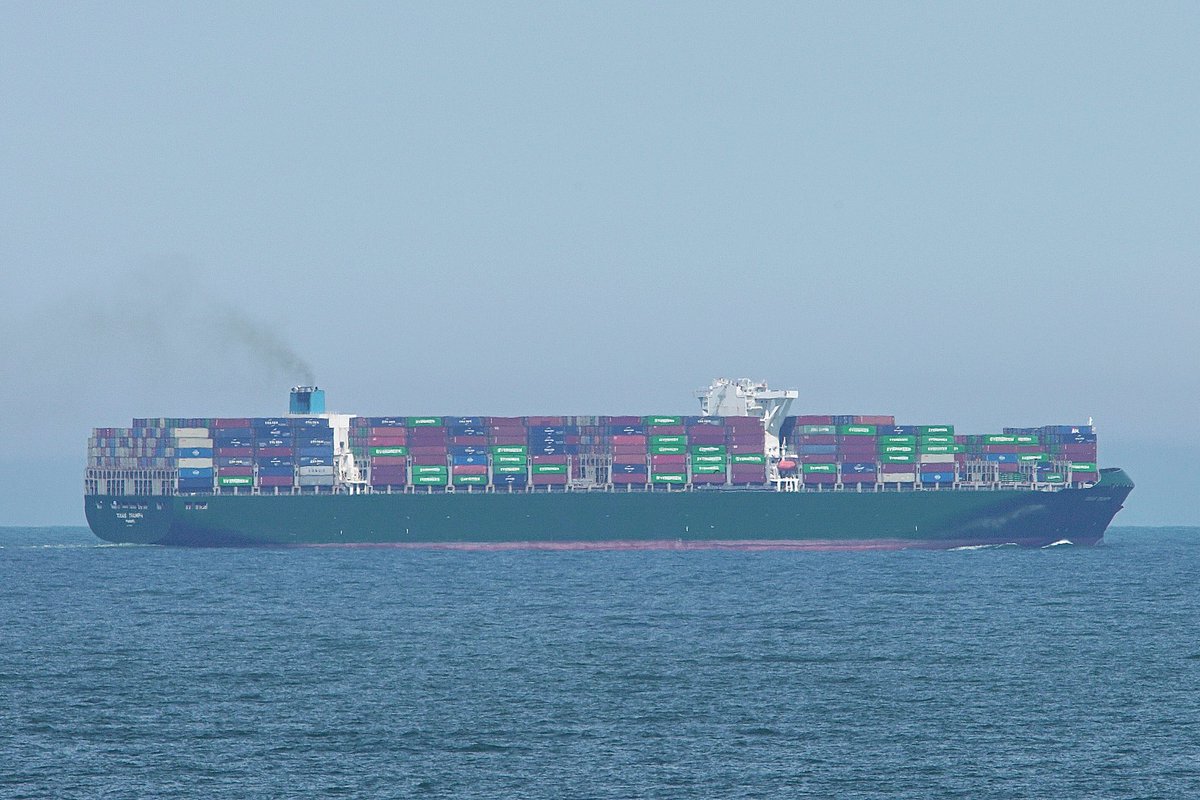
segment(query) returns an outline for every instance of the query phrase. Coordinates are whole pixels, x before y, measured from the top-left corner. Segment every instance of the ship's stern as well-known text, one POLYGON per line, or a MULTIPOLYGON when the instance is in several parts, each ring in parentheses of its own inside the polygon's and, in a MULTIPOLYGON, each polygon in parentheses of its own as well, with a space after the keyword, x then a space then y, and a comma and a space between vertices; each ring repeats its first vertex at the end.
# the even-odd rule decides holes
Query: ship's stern
POLYGON ((157 544, 165 540, 169 535, 173 513, 172 498, 160 496, 117 496, 91 495, 85 497, 85 514, 89 527, 97 537, 110 542, 128 544, 157 544))

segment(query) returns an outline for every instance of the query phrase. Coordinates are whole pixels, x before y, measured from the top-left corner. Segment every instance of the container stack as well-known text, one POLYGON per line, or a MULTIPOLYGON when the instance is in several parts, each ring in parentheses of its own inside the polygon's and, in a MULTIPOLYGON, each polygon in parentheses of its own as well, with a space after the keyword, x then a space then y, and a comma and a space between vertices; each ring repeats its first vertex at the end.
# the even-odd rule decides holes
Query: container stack
POLYGON ((687 435, 691 482, 695 485, 719 485, 727 483, 729 479, 729 444, 725 419, 718 417, 690 417, 685 420, 687 435))
POLYGON ((755 417, 724 417, 724 426, 726 437, 726 445, 729 461, 729 483, 739 486, 751 486, 766 484, 766 471, 765 436, 762 419, 755 417))
POLYGON ((297 485, 301 487, 332 487, 335 481, 334 445, 333 432, 327 419, 320 417, 295 417, 291 419, 297 454, 297 485))
POLYGON ((650 479, 652 484, 663 486, 682 486, 688 483, 688 467, 687 463, 688 439, 683 417, 666 415, 651 415, 643 418, 648 443, 650 463, 650 479))
POLYGON ((351 422, 349 441, 352 453, 358 463, 367 465, 369 484, 376 489, 388 491, 395 487, 402 488, 408 484, 408 459, 409 455, 407 421, 405 417, 356 417, 351 422))
POLYGON ((213 440, 217 487, 222 489, 233 488, 252 488, 255 484, 255 472, 252 421, 245 418, 219 418, 213 420, 211 425, 213 440))
POLYGON ((644 485, 648 483, 649 469, 649 440, 646 426, 641 417, 631 416, 609 416, 608 421, 607 449, 611 454, 611 469, 610 482, 615 486, 644 485))
POLYGON ((298 466, 294 432, 288 418, 256 418, 251 420, 253 439, 253 455, 258 487, 275 492, 289 492, 296 484, 296 471, 298 466))
POLYGON ((445 487, 450 481, 449 458, 449 430, 441 416, 416 416, 407 418, 406 432, 411 466, 411 485, 418 487, 445 487))

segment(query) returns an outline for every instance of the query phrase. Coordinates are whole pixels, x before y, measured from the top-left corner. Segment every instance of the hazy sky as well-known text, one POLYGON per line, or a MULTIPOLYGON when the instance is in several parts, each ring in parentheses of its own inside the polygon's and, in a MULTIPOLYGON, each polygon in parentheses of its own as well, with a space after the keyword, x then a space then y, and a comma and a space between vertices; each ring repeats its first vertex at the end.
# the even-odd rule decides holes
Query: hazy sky
POLYGON ((895 413, 902 422, 954 422, 964 433, 1096 418, 1103 463, 1124 465, 1138 484, 1120 523, 1200 523, 1200 321, 1200 6, 1194 3, 674 4, 6 3, 0 11, 0 524, 81 523, 85 440, 92 426, 128 426, 131 416, 279 414, 306 361, 336 410, 363 413, 591 414, 693 411, 693 390, 717 375, 754 377, 801 390, 801 413, 895 413))

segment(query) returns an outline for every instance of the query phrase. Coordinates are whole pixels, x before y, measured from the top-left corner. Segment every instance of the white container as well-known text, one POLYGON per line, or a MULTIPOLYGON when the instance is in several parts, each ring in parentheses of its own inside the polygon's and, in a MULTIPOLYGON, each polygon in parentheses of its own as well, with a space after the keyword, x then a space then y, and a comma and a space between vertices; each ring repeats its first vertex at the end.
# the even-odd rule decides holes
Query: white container
POLYGON ((197 437, 180 437, 176 439, 175 445, 177 449, 208 448, 213 448, 213 441, 211 438, 197 437))
POLYGON ((298 468, 298 474, 302 476, 334 476, 334 466, 303 466, 298 468))
POLYGON ((878 480, 884 483, 915 483, 918 477, 916 473, 880 473, 878 480))
POLYGON ((950 464, 955 463, 955 454, 920 454, 920 463, 925 463, 940 464, 945 463, 950 464))
POLYGON ((176 438, 210 438, 210 432, 208 428, 173 428, 172 435, 176 438))
POLYGON ((297 483, 300 486, 330 486, 334 485, 334 477, 331 475, 298 476, 297 483))
POLYGON ((214 462, 212 458, 181 458, 176 461, 179 468, 210 468, 214 466, 214 462))

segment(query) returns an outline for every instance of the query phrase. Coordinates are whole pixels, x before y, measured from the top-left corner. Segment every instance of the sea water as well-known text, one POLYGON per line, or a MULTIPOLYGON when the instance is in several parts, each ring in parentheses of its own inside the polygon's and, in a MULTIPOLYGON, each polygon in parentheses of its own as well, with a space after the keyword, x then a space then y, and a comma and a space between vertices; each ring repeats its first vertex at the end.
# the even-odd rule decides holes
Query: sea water
POLYGON ((209 550, 103 545, 84 529, 0 529, 0 798, 309 798, 322 797, 571 798, 1200 798, 1200 529, 1117 528, 1098 547, 990 548, 942 552, 464 552, 340 548, 209 550))

